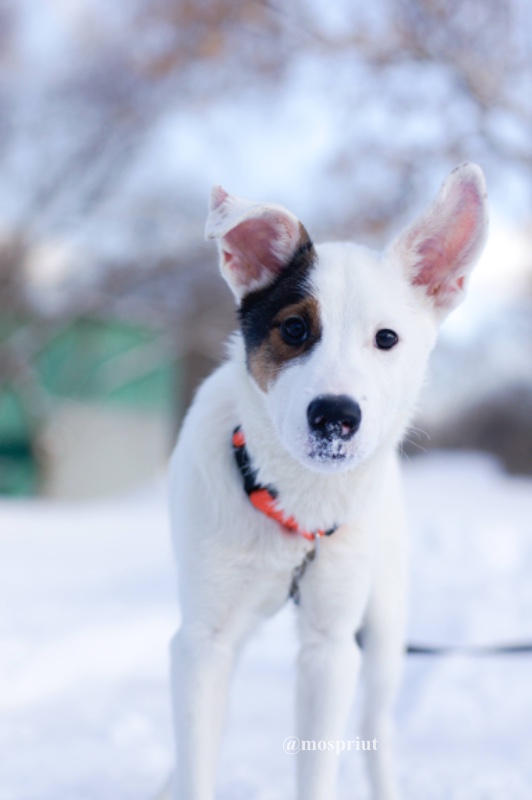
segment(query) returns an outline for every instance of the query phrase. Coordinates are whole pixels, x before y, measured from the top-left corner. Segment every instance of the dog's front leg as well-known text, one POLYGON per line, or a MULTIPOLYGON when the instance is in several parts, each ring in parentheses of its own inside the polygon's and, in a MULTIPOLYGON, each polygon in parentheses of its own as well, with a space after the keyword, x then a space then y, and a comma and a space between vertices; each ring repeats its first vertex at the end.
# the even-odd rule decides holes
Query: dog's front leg
POLYGON ((393 708, 401 677, 404 655, 404 638, 406 625, 407 577, 407 528, 400 498, 389 498, 385 506, 388 518, 384 517, 379 535, 378 552, 362 634, 363 650, 364 709, 361 733, 364 740, 377 741, 378 747, 367 752, 369 775, 373 790, 372 800, 396 800, 399 796, 395 773, 393 753, 393 708))
POLYGON ((180 586, 183 620, 181 628, 172 642, 172 693, 177 752, 177 768, 174 783, 174 800, 213 800, 217 761, 231 675, 236 657, 250 633, 266 618, 285 603, 288 576, 270 573, 263 562, 259 565, 227 548, 219 555, 213 550, 195 563, 190 559, 181 558, 180 586))
POLYGON ((301 646, 298 664, 297 731, 301 749, 298 755, 298 800, 335 800, 340 742, 344 739, 347 720, 351 706, 361 660, 360 651, 354 639, 354 632, 360 623, 367 599, 370 573, 370 560, 365 553, 354 554, 346 541, 347 531, 343 529, 336 533, 337 541, 324 541, 319 558, 310 565, 301 585, 300 628, 301 646))
POLYGON ((299 661, 298 714, 298 736, 301 748, 298 757, 298 800, 333 800, 336 796, 336 785, 338 766, 339 743, 343 738, 359 670, 360 658, 358 647, 354 641, 352 628, 329 631, 308 631, 302 644, 299 661))
POLYGON ((237 642, 225 632, 184 626, 174 638, 172 645, 172 659, 174 720, 177 743, 177 772, 175 777, 174 800, 213 800, 216 763, 230 676, 234 661, 237 642))

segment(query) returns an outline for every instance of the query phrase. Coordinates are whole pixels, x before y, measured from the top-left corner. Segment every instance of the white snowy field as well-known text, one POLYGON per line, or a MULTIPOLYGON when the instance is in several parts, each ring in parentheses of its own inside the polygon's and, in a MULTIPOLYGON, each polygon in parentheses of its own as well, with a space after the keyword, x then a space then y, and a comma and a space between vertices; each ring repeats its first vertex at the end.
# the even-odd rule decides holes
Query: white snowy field
MULTIPOLYGON (((147 800, 155 795, 171 769, 171 732, 168 693, 167 643, 178 622, 163 481, 132 495, 92 505, 62 505, 43 502, 1 501, 0 511, 0 800, 147 800)), ((406 482, 413 532, 413 553, 410 640, 417 643, 464 644, 532 640, 532 480, 505 476, 491 460, 476 455, 434 454, 420 457, 406 465, 406 482)), ((406 798, 414 800, 529 800, 532 783, 532 655, 489 657, 409 657, 397 715, 401 778, 406 798)), ((294 609, 289 605, 251 640, 240 663, 234 686, 220 773, 220 800, 287 800, 293 797, 293 757, 283 753, 282 741, 293 732, 292 709, 295 645, 293 631, 294 609)), ((368 798, 360 752, 341 756, 342 799, 368 798)), ((355 708, 348 738, 358 735, 355 708)))

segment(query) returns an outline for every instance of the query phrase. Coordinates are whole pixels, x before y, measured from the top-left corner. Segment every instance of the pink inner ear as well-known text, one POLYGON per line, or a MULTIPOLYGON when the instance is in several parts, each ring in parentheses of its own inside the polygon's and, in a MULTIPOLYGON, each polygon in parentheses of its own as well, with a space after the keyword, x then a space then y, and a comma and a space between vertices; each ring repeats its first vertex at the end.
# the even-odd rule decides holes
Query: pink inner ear
POLYGON ((235 281, 240 285, 246 286, 258 282, 265 282, 280 272, 296 248, 299 234, 297 226, 280 214, 272 213, 271 214, 245 220, 225 235, 223 241, 223 251, 224 263, 233 273, 235 281))
POLYGON ((210 202, 210 207, 211 211, 215 210, 219 207, 226 201, 229 196, 227 192, 219 185, 215 185, 212 190, 210 202))
POLYGON ((451 205, 450 211, 440 210, 441 217, 430 224, 432 235, 424 239, 420 230, 414 231, 412 235, 418 242, 416 249, 418 256, 417 262, 418 266, 413 282, 416 285, 427 286, 427 294, 434 295, 442 291, 452 293, 464 287, 465 277, 459 274, 462 268, 466 265, 471 254, 477 244, 482 225, 481 214, 481 200, 475 186, 471 184, 463 184, 458 187, 455 198, 449 198, 451 205))

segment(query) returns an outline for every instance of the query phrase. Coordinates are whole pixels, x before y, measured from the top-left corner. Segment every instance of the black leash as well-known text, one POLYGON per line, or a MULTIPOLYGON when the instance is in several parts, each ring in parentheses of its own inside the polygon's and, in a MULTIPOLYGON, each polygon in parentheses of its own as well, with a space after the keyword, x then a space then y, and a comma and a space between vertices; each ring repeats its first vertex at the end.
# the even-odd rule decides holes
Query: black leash
POLYGON ((448 646, 429 646, 413 644, 406 645, 406 654, 411 655, 446 656, 459 655, 478 657, 498 655, 518 655, 532 653, 532 643, 516 643, 512 644, 484 645, 470 646, 466 645, 448 646))
MULTIPOLYGON (((453 656, 455 655, 473 657, 482 657, 498 655, 518 655, 532 653, 532 642, 526 642, 522 643, 488 645, 446 645, 442 646, 434 645, 406 644, 405 651, 406 655, 423 656, 453 656)), ((355 640, 362 651, 364 648, 364 630, 362 627, 355 635, 355 640)))

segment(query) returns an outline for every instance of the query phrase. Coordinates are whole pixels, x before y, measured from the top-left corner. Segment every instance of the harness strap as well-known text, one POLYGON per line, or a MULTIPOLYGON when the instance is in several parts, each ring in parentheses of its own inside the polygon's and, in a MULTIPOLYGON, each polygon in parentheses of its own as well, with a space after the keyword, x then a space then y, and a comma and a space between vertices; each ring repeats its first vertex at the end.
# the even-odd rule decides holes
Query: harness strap
POLYGON ((336 531, 338 526, 335 526, 328 530, 307 531, 299 526, 293 516, 286 516, 277 503, 278 492, 272 486, 264 486, 258 482, 256 470, 253 469, 246 446, 245 438, 240 426, 233 431, 232 442, 236 463, 243 480, 244 489, 254 507, 263 514, 279 523, 286 531, 300 535, 309 540, 314 541, 321 537, 331 535, 336 531))

